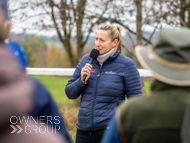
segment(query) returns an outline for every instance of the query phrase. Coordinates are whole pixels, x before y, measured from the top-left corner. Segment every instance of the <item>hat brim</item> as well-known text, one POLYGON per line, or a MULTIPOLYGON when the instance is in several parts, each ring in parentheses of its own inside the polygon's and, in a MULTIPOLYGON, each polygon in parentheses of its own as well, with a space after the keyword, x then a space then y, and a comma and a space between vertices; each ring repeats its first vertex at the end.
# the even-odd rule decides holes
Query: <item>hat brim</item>
POLYGON ((137 57, 138 60, 143 67, 151 71, 155 78, 165 83, 177 86, 190 86, 190 68, 184 69, 178 69, 169 67, 159 63, 153 59, 155 58, 149 54, 150 48, 145 46, 137 46, 135 49, 135 53, 137 57))

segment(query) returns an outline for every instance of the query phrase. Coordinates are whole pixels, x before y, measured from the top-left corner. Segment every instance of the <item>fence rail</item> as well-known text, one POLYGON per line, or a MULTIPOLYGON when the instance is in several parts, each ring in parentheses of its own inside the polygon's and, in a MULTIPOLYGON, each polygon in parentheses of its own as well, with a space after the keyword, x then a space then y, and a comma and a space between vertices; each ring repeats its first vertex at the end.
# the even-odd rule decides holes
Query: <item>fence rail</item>
MULTIPOLYGON (((75 70, 75 68, 27 68, 27 71, 29 75, 43 75, 58 76, 72 76, 75 70)), ((138 69, 139 73, 141 77, 151 77, 152 75, 152 74, 149 70, 143 69, 138 69)))

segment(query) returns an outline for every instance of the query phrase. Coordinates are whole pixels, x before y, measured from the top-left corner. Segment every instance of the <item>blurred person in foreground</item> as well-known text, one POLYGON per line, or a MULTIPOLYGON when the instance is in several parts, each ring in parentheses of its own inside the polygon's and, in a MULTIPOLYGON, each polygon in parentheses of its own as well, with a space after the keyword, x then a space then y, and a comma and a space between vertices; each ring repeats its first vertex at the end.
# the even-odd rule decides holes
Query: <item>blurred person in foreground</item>
MULTIPOLYGON (((69 135, 65 124, 61 114, 60 115, 59 109, 56 104, 56 103, 52 97, 52 96, 48 89, 38 80, 34 78, 30 77, 28 78, 33 82, 34 86, 34 106, 33 110, 29 113, 30 116, 36 118, 33 120, 40 120, 45 123, 52 126, 54 129, 61 133, 61 135, 65 137, 68 141, 70 143, 71 143, 71 140, 69 135)), ((8 39, 6 47, 7 45, 7 48, 12 54, 16 59, 15 60, 19 63, 20 67, 23 72, 23 73, 27 73, 27 68, 26 70, 27 64, 27 57, 25 53, 24 49, 21 45, 14 41, 8 39)))
POLYGON ((151 47, 137 46, 135 49, 136 56, 143 67, 151 71, 153 75, 153 82, 151 86, 151 90, 152 92, 150 96, 145 96, 137 99, 133 99, 120 105, 116 111, 116 115, 112 119, 110 123, 110 129, 105 133, 103 138, 102 143, 159 143, 180 143, 181 141, 180 133, 181 129, 186 106, 190 92, 190 39, 189 41, 190 34, 190 30, 185 28, 174 29, 162 29, 160 32, 160 36, 157 42, 154 43, 151 47))
POLYGON ((36 122, 30 120, 29 122, 22 121, 28 117, 27 115, 33 108, 35 104, 33 93, 34 95, 34 84, 21 70, 20 65, 15 60, 15 59, 7 49, 4 43, 7 36, 8 22, 8 15, 7 0, 0 0, 0 96, 0 113, 1 117, 0 124, 0 142, 5 143, 15 142, 18 143, 23 143, 27 142, 29 143, 36 142, 40 142, 53 143, 51 142, 60 143, 66 143, 65 139, 57 133, 53 132, 49 133, 46 130, 47 126, 40 124, 36 124, 36 122))
POLYGON ((99 143, 105 130, 109 128, 108 123, 116 108, 126 97, 129 98, 141 95, 141 86, 140 77, 137 69, 132 59, 129 58, 121 54, 121 29, 119 26, 107 25, 102 25, 98 30, 96 36, 95 43, 95 47, 99 52, 98 59, 94 60, 93 65, 89 64, 89 54, 85 55, 78 64, 74 73, 72 77, 68 82, 66 86, 66 94, 69 99, 77 99, 81 94, 81 100, 80 107, 78 115, 76 139, 76 143, 99 143), (87 80, 83 81, 83 76, 87 75, 86 79, 87 80))
MULTIPOLYGON (((71 140, 66 127, 63 119, 61 113, 60 115, 59 110, 52 96, 47 88, 38 80, 34 78, 30 77, 29 77, 32 82, 33 82, 34 86, 34 107, 32 111, 28 114, 32 117, 29 118, 34 118, 35 121, 40 121, 44 122, 44 123, 52 126, 52 129, 49 131, 53 130, 55 131, 56 130, 61 133, 61 135, 65 137, 68 141, 70 143, 71 143, 71 140)), ((22 71, 27 74, 27 70, 26 68, 28 64, 27 59, 27 57, 23 47, 15 41, 7 39, 6 40, 6 44, 7 50, 9 50, 11 52, 15 59, 19 64, 22 71)), ((12 23, 10 21, 6 24, 8 24, 7 32, 6 35, 9 35, 11 27, 12 27, 12 23)))

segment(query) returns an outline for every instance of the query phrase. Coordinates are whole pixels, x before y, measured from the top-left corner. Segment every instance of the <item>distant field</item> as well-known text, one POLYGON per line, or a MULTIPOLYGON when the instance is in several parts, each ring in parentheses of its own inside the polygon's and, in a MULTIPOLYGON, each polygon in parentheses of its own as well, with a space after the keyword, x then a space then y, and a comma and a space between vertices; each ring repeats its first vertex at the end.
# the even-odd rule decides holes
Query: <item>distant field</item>
POLYGON ((38 79, 49 89, 49 90, 51 93, 53 97, 59 106, 64 105, 72 105, 73 101, 73 100, 68 99, 66 95, 65 94, 65 86, 70 78, 66 77, 49 76, 30 76, 38 79))

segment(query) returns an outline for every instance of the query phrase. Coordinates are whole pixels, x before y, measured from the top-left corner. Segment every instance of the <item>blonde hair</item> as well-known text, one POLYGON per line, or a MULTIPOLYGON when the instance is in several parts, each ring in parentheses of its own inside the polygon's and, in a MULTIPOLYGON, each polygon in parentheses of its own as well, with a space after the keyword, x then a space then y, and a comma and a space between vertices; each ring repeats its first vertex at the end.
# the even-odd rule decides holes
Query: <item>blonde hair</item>
POLYGON ((6 30, 5 26, 6 18, 4 11, 3 12, 1 5, 0 8, 0 43, 4 43, 4 41, 6 38, 6 30))
POLYGON ((117 47, 115 52, 117 52, 119 49, 121 54, 121 41, 122 43, 121 36, 121 27, 117 25, 118 26, 108 25, 104 25, 102 26, 97 30, 106 30, 110 31, 110 36, 113 42, 116 38, 118 41, 118 42, 116 46, 117 47))

